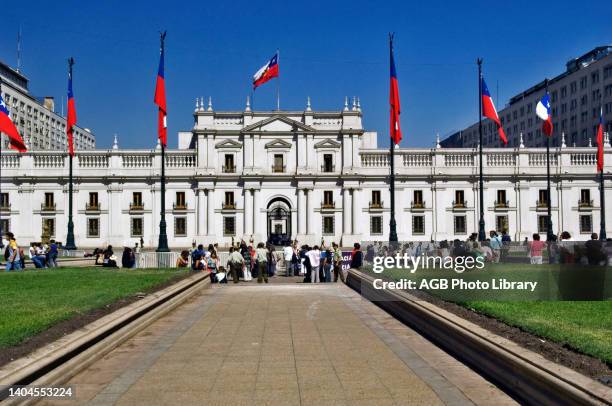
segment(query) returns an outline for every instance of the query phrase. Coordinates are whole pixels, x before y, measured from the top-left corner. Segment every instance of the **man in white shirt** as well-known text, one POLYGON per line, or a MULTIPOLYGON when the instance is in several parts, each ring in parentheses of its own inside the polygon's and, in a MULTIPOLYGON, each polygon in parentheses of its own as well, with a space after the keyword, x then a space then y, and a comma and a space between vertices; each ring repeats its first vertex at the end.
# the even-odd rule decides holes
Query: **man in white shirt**
POLYGON ((306 253, 309 259, 312 268, 311 273, 311 282, 316 283, 320 282, 319 271, 321 253, 318 246, 315 245, 311 250, 306 253))
POLYGON ((293 250, 290 243, 288 242, 283 249, 283 255, 284 263, 286 271, 286 276, 290 276, 293 272, 292 266, 293 250))

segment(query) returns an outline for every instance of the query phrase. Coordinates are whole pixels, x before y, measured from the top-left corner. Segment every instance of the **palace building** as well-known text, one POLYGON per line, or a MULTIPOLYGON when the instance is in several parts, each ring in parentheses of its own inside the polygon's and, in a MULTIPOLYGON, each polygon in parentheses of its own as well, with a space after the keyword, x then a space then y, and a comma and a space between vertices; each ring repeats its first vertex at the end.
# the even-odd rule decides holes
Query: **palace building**
MULTIPOLYGON (((208 108, 197 102, 192 130, 179 133, 179 149, 166 151, 166 216, 170 248, 177 249, 190 246, 192 242, 226 244, 240 238, 277 243, 296 238, 303 243, 336 242, 348 247, 357 241, 388 240, 390 216, 389 149, 377 147, 377 133, 363 129, 361 108, 354 102, 339 111, 312 111, 310 101, 302 111, 252 111, 248 103, 242 111, 216 112, 209 103, 208 108)), ((78 248, 131 245, 143 238, 146 247, 157 246, 160 217, 160 148, 149 150, 123 150, 115 143, 112 149, 77 151, 74 163, 74 207, 75 237, 78 248)), ((399 240, 422 240, 465 239, 478 228, 478 151, 437 147, 430 149, 399 148, 395 150, 396 186, 396 215, 399 240)), ((39 241, 44 227, 57 239, 65 242, 67 225, 68 158, 65 152, 34 151, 21 154, 2 150, 1 161, 0 227, 13 231, 20 242, 39 241)), ((486 229, 506 230, 514 240, 521 240, 537 232, 546 233, 546 157, 544 149, 521 147, 483 150, 485 184, 484 198, 486 229)), ((559 146, 551 151, 553 232, 568 230, 576 240, 586 239, 599 230, 599 193, 596 175, 595 148, 559 146)), ((610 176, 612 152, 606 135, 605 174, 610 176)), ((612 194, 606 185, 607 207, 612 208, 612 194)))

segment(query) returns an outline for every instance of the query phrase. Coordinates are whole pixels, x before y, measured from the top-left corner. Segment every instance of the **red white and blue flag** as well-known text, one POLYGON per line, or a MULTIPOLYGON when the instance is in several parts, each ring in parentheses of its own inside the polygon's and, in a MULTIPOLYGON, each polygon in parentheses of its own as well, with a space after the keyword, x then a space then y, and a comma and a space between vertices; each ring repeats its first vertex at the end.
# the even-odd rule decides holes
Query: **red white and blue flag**
POLYGON ((390 134, 391 140, 396 146, 400 143, 402 136, 399 117, 400 115, 400 101, 397 77, 394 60, 393 45, 393 39, 391 36, 390 45, 390 100, 389 98, 390 106, 390 134))
POLYGON ((27 149, 16 127, 12 121, 7 107, 2 98, 0 93, 0 133, 6 134, 9 140, 9 144, 10 148, 14 149, 20 152, 26 152, 27 149))
POLYGON ((72 83, 72 72, 73 71, 69 70, 68 84, 67 113, 67 119, 66 130, 68 141, 68 151, 71 156, 74 156, 74 135, 73 137, 74 127, 77 122, 77 118, 76 113, 74 97, 72 83))
POLYGON ((552 136, 553 132, 553 128, 549 94, 546 92, 540 101, 536 104, 536 114, 539 118, 543 120, 542 131, 548 136, 552 136))
MULTIPOLYGON (((161 143, 164 147, 167 146, 167 121, 166 98, 165 89, 164 66, 164 56, 163 37, 162 40, 162 45, 160 49, 160 58, 155 91, 154 102, 158 107, 158 137, 161 143)), ((163 34, 164 38, 165 34, 163 34)))
POLYGON ((599 126, 598 124, 596 143, 597 141, 597 172, 603 172, 604 162, 604 149, 603 126, 603 110, 600 106, 599 126))
POLYGON ((481 78, 482 104, 482 112, 484 116, 490 119, 496 123, 498 130, 499 136, 503 143, 507 145, 507 138, 492 99, 492 98, 484 80, 484 78, 481 78))
POLYGON ((274 78, 279 76, 278 51, 266 64, 257 71, 253 77, 253 89, 255 89, 259 86, 274 78))

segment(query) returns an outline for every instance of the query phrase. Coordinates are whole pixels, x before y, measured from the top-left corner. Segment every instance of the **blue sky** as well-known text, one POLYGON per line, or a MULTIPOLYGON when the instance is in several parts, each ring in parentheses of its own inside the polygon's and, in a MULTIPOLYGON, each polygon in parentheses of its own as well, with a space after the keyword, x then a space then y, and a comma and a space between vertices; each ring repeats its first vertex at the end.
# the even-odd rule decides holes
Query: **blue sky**
MULTIPOLYGON (((484 75, 495 100, 502 105, 513 95, 543 79, 562 72, 566 61, 600 45, 612 44, 612 2, 601 1, 511 2, 471 1, 455 2, 371 1, 322 1, 284 2, 222 1, 214 2, 124 1, 80 2, 71 0, 58 2, 40 1, 14 1, 3 4, 0 59, 14 67, 16 63, 16 34, 22 25, 22 70, 30 79, 31 92, 37 96, 54 95, 57 104, 66 93, 66 58, 75 57, 74 85, 79 125, 94 129, 99 148, 109 148, 116 132, 121 148, 149 148, 156 144, 156 111, 152 101, 158 60, 158 31, 167 29, 166 83, 168 98, 170 147, 176 146, 176 131, 191 129, 195 96, 212 96, 215 110, 243 110, 253 73, 280 48, 281 90, 281 109, 303 109, 308 95, 315 110, 339 110, 346 94, 360 96, 366 129, 378 132, 381 146, 387 144, 389 78, 387 32, 396 32, 396 60, 402 107, 401 122, 404 134, 403 146, 432 146, 436 132, 445 135, 477 120, 477 84, 476 57, 484 57, 484 75)), ((268 84, 257 90, 256 109, 275 108, 275 84, 268 84)))

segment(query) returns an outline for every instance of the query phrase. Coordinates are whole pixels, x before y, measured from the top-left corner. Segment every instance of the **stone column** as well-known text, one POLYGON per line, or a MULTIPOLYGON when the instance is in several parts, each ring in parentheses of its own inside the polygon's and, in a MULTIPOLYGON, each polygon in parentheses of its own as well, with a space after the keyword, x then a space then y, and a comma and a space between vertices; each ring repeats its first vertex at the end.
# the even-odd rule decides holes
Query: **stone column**
POLYGON ((259 189, 253 189, 253 206, 252 217, 253 215, 252 222, 252 228, 251 233, 255 236, 259 238, 266 233, 266 229, 262 229, 261 222, 261 205, 260 198, 261 198, 259 189))
POLYGON ((207 232, 207 204, 205 192, 203 189, 198 189, 197 192, 197 235, 205 235, 207 232))
POLYGON ((306 199, 305 190, 300 188, 298 191, 297 214, 298 218, 297 233, 300 234, 306 234, 306 221, 307 217, 306 210, 306 199))
POLYGON ((351 207, 352 214, 352 234, 355 235, 360 234, 359 220, 360 214, 360 209, 359 205, 360 199, 360 194, 358 189, 352 189, 352 209, 351 207))
POLYGON ((215 204, 213 198, 214 200, 214 192, 211 188, 206 191, 207 197, 207 208, 208 212, 207 219, 207 227, 208 225, 207 234, 210 237, 215 237, 215 226, 214 228, 215 223, 214 208, 215 204))
POLYGON ((351 210, 352 212, 352 198, 350 189, 343 189, 343 208, 342 206, 343 212, 343 234, 348 235, 352 234, 352 224, 351 219, 352 215, 351 210))
POLYGON ((306 201, 307 199, 306 210, 306 217, 307 215, 306 228, 307 226, 306 233, 309 234, 313 234, 314 230, 314 189, 309 189, 311 190, 307 190, 306 201))
POLYGON ((251 189, 244 189, 244 233, 249 236, 253 234, 254 216, 254 205, 252 191, 251 189))

